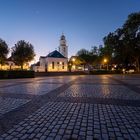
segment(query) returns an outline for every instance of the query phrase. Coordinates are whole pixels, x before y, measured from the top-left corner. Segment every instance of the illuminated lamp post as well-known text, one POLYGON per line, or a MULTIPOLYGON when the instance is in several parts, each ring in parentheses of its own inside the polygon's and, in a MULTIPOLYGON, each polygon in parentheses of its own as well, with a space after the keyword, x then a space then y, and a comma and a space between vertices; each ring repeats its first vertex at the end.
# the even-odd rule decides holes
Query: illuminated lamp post
POLYGON ((107 69, 108 71, 108 61, 105 57, 104 59, 104 64, 106 64, 107 65, 107 69))
POLYGON ((73 58, 72 61, 75 62, 75 58, 73 58))
POLYGON ((72 66, 75 71, 75 67, 74 63, 76 59, 74 58, 72 58, 72 66))

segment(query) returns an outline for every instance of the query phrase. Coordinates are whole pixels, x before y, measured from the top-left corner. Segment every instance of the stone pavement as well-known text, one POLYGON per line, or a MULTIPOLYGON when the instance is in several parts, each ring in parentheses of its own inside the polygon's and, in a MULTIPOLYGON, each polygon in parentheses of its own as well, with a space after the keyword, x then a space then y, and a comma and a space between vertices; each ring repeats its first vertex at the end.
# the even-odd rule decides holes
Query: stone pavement
POLYGON ((46 77, 31 79, 4 80, 0 80, 0 140, 61 140, 71 140, 69 139, 78 140, 94 140, 92 139, 101 140, 140 140, 140 75, 88 75, 84 76, 68 76, 46 77))

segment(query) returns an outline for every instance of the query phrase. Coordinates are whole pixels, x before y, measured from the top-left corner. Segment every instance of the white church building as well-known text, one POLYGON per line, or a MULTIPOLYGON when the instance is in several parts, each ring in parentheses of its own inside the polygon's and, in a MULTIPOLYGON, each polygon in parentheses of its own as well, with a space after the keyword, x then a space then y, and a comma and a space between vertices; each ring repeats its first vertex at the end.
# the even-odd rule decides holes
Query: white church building
POLYGON ((68 71, 68 46, 66 44, 66 40, 64 35, 62 35, 60 39, 59 51, 56 50, 50 53, 46 56, 40 56, 39 61, 39 62, 35 63, 37 64, 32 65, 32 69, 36 72, 64 72, 68 71))

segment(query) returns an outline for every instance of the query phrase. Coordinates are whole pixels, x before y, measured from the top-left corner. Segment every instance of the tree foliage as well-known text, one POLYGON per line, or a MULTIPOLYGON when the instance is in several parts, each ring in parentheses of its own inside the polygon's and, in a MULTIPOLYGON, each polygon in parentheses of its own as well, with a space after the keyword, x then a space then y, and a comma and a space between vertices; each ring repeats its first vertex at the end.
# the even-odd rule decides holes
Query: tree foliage
POLYGON ((129 58, 130 56, 131 61, 134 61, 135 62, 137 66, 137 69, 139 72, 140 68, 140 12, 136 13, 133 13, 128 16, 128 18, 123 26, 124 32, 124 43, 126 44, 123 44, 127 47, 128 53, 129 58))
POLYGON ((4 64, 7 57, 9 51, 8 46, 4 40, 0 39, 0 64, 3 65, 4 64))
POLYGON ((111 33, 108 34, 104 39, 104 46, 105 46, 101 52, 103 53, 100 53, 104 56, 106 56, 106 55, 111 59, 110 62, 114 62, 118 64, 120 64, 120 63, 126 66, 136 64, 137 68, 138 72, 139 71, 140 59, 140 12, 136 13, 134 13, 130 14, 122 27, 122 28, 117 29, 115 32, 111 33), (111 61, 112 60, 114 61, 111 61))
POLYGON ((128 16, 128 18, 120 28, 116 29, 116 31, 112 32, 111 32, 106 36, 103 39, 104 43, 104 47, 101 47, 99 48, 95 46, 90 49, 92 50, 89 51, 85 49, 82 49, 77 52, 77 55, 84 60, 85 60, 86 64, 100 63, 101 65, 101 60, 102 62, 105 57, 108 61, 108 64, 117 64, 123 66, 121 67, 126 67, 130 65, 134 65, 137 67, 137 71, 140 71, 140 12, 136 12, 138 13, 133 13, 128 16))
POLYGON ((69 64, 72 65, 84 65, 85 63, 84 59, 80 58, 82 57, 76 56, 75 56, 71 57, 71 59, 69 60, 69 64), (73 60, 74 58, 74 62, 73 60))
POLYGON ((16 64, 21 66, 22 70, 23 69, 23 65, 28 62, 29 62, 34 59, 35 54, 34 50, 33 45, 28 42, 24 41, 25 40, 22 40, 18 41, 12 49, 12 57, 16 64))
POLYGON ((85 49, 82 49, 77 52, 77 56, 83 60, 84 60, 85 64, 89 65, 93 64, 93 63, 97 57, 97 55, 96 55, 92 52, 85 49))

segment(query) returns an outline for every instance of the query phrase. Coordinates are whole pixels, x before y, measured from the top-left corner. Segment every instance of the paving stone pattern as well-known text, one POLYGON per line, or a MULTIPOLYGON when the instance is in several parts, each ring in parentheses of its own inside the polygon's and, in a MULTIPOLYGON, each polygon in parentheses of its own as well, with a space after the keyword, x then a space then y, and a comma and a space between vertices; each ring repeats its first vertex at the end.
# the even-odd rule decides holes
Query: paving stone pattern
MULTIPOLYGON (((0 118, 0 124, 4 119, 3 126, 6 125, 9 127, 5 128, 0 126, 0 140, 71 140, 136 140, 140 140, 140 104, 137 103, 140 101, 140 92, 138 86, 140 85, 135 81, 140 81, 140 75, 87 75, 85 76, 71 76, 49 77, 45 77, 34 79, 29 79, 19 80, 19 84, 15 86, 14 79, 12 82, 8 81, 4 83, 7 87, 0 87, 0 96, 2 92, 8 95, 12 94, 14 98, 10 98, 7 96, 4 98, 0 97, 0 108, 0 112, 3 108, 4 111, 0 118), (21 120, 17 120, 14 116, 16 114, 16 117, 20 116, 20 112, 18 115, 14 112, 12 113, 12 109, 17 108, 22 111, 22 115, 25 112, 24 107, 29 107, 34 108, 26 112, 27 114, 25 118, 21 118, 21 120), (32 94, 33 98, 30 99, 31 101, 23 99, 19 99, 19 96, 15 97, 18 93, 18 95, 24 94, 25 96, 28 94, 32 94), (6 120, 3 116, 7 115, 9 111, 13 114, 6 120), (96 101, 95 102, 96 98, 100 99, 105 102, 96 101), (35 98, 39 99, 40 102, 36 102, 35 98), (107 102, 112 99, 112 101, 117 103, 107 102), (87 103, 86 99, 92 99, 87 103), (22 108, 20 107, 22 104, 26 105, 22 108), (52 99, 52 97, 48 94, 55 95, 52 99), (10 83, 9 87, 6 83, 10 83), (130 105, 130 101, 134 103, 130 105), (61 101, 58 99, 61 98, 61 101)), ((15 80, 18 84, 17 80, 15 80)))
POLYGON ((4 114, 17 108, 20 106, 25 104, 31 100, 20 99, 8 98, 4 98, 0 97, 0 117, 4 114))
POLYGON ((108 80, 104 79, 105 80, 97 79, 91 79, 89 78, 85 80, 86 79, 81 78, 80 80, 75 82, 77 84, 97 84, 95 85, 100 84, 109 84, 111 85, 114 84, 112 85, 116 84, 114 85, 118 84, 118 83, 112 80, 106 79, 108 80))
POLYGON ((65 97, 87 97, 104 98, 120 99, 127 100, 140 100, 140 94, 137 93, 131 90, 124 86, 120 85, 90 85, 84 84, 86 85, 81 84, 83 85, 73 85, 66 90, 62 93, 61 92, 60 96, 65 97))
POLYGON ((134 79, 136 80, 121 80, 126 83, 130 84, 134 85, 132 84, 136 85, 140 85, 140 80, 138 79, 134 79))
POLYGON ((63 85, 61 84, 53 84, 37 83, 30 83, 26 84, 16 85, 8 87, 0 88, 0 93, 4 93, 19 94, 25 94, 38 95, 42 95, 47 93, 50 92, 50 91, 55 89, 63 85))
POLYGON ((6 133, 1 136, 1 138, 10 139, 16 138, 25 139, 33 139, 31 138, 38 139, 71 139, 69 138, 78 139, 91 139, 95 138, 100 139, 140 139, 140 107, 120 106, 109 105, 93 104, 76 103, 72 103, 58 102, 60 103, 53 102, 49 102, 27 118, 23 121, 16 125, 10 130, 6 133))

